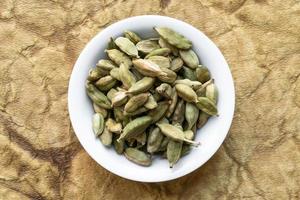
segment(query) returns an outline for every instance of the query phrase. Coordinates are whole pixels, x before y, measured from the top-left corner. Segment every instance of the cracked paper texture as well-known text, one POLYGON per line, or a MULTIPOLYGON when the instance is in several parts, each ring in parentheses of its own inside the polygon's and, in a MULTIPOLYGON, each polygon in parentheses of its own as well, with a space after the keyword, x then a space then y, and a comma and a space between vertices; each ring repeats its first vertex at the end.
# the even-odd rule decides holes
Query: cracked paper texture
POLYGON ((171 0, 152 1, 134 0, 2 0, 0 6, 0 166, 0 199, 85 199, 89 200, 100 199, 112 200, 125 199, 188 199, 192 200, 237 199, 295 199, 300 199, 300 42, 300 2, 296 0, 193 0, 189 1, 171 0), (231 68, 236 88, 236 111, 230 133, 225 142, 213 158, 200 169, 180 179, 164 183, 151 184, 139 183, 122 179, 108 172, 94 162, 81 147, 72 130, 68 116, 67 105, 67 90, 68 80, 74 63, 83 47, 96 33, 112 23, 127 17, 141 14, 157 14, 171 16, 185 21, 200 29, 212 39, 223 52, 231 68))

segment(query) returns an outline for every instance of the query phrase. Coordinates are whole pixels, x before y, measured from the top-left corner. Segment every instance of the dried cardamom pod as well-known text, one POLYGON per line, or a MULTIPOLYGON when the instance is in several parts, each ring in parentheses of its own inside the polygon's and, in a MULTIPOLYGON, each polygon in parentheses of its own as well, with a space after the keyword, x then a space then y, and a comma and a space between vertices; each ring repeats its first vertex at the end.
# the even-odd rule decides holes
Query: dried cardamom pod
POLYGON ((172 60, 170 69, 175 72, 178 72, 183 66, 183 60, 180 58, 178 57, 172 60))
POLYGON ((115 79, 121 81, 119 73, 119 68, 115 68, 110 71, 110 76, 111 76, 115 79))
POLYGON ((190 50, 180 50, 179 53, 182 59, 186 65, 192 69, 196 69, 199 64, 199 60, 196 54, 193 50, 189 49, 190 50))
POLYGON ((172 88, 169 84, 165 83, 163 83, 157 87, 156 90, 159 94, 167 99, 171 99, 172 94, 173 92, 172 93, 172 88))
POLYGON ((124 37, 118 37, 115 41, 115 43, 123 52, 132 57, 138 57, 138 51, 134 43, 129 40, 128 38, 124 37))
POLYGON ((112 77, 113 76, 108 75, 107 76, 100 78, 95 84, 98 89, 102 91, 107 91, 111 89, 113 87, 114 87, 117 82, 117 80, 112 77))
POLYGON ((149 93, 142 93, 135 96, 132 96, 126 104, 124 108, 125 111, 131 113, 129 112, 134 112, 136 110, 140 107, 144 105, 147 101, 149 96, 149 93))
POLYGON ((105 118, 106 118, 108 114, 107 110, 101 107, 94 103, 93 102, 93 107, 95 112, 98 113, 99 113, 105 118))
POLYGON ((173 125, 178 123, 179 124, 181 125, 182 124, 184 120, 185 106, 185 101, 181 99, 180 99, 177 104, 172 117, 172 123, 173 125))
POLYGON ((210 73, 207 68, 201 65, 199 65, 196 69, 195 73, 196 73, 197 80, 201 82, 202 83, 204 83, 210 80, 210 78, 211 80, 210 73))
POLYGON ((154 30, 156 30, 159 35, 170 44, 180 49, 188 49, 192 47, 192 45, 191 41, 190 41, 182 35, 174 31, 173 30, 166 27, 155 27, 154 30))
POLYGON ((127 66, 123 64, 121 64, 119 68, 119 76, 121 81, 126 89, 130 88, 132 85, 136 83, 136 81, 134 75, 132 74, 127 66))
POLYGON ((166 114, 166 117, 170 117, 173 113, 177 104, 178 96, 175 88, 172 88, 171 103, 166 114))
POLYGON ((101 69, 110 71, 111 70, 115 68, 117 68, 117 67, 111 60, 101 59, 100 59, 97 64, 96 66, 101 69))
POLYGON ((168 142, 170 141, 170 138, 165 136, 164 137, 158 150, 159 151, 166 151, 167 149, 168 142))
POLYGON ((187 125, 187 130, 193 129, 192 128, 197 121, 198 120, 199 112, 198 108, 193 104, 188 102, 187 101, 185 108, 185 118, 187 122, 188 126, 187 125))
POLYGON ((171 50, 168 48, 158 48, 160 49, 156 49, 152 51, 148 54, 146 55, 145 59, 150 58, 152 56, 167 56, 170 52, 171 54, 171 50))
POLYGON ((125 120, 125 117, 123 113, 123 109, 120 107, 114 107, 113 110, 114 117, 117 122, 121 122, 125 120))
POLYGON ((162 140, 163 142, 164 135, 163 135, 158 127, 157 127, 153 129, 149 132, 149 135, 147 141, 147 152, 152 153, 157 152, 159 150, 162 140))
POLYGON ((175 86, 178 96, 185 100, 185 101, 190 102, 195 102, 199 101, 197 99, 197 95, 194 90, 190 87, 184 84, 176 84, 175 86))
POLYGON ((125 93, 127 92, 119 91, 117 92, 116 92, 111 100, 112 104, 113 107, 117 107, 122 105, 125 104, 128 100, 128 95, 125 93))
POLYGON ((187 144, 183 144, 181 153, 181 157, 182 157, 188 154, 191 150, 191 145, 187 144))
POLYGON ((127 148, 124 153, 125 157, 129 160, 137 164, 144 166, 150 166, 151 164, 151 160, 150 156, 149 156, 145 153, 144 152, 134 148, 127 148))
POLYGON ((176 84, 183 84, 187 85, 193 89, 194 90, 198 90, 200 87, 201 89, 202 83, 198 81, 192 81, 188 79, 180 79, 182 80, 177 80, 173 83, 176 84))
POLYGON ((93 68, 89 70, 89 74, 87 80, 91 81, 95 81, 101 78, 101 77, 106 76, 108 72, 103 70, 101 70, 97 68, 93 68))
POLYGON ((137 94, 148 91, 153 85, 155 81, 155 78, 147 77, 146 77, 142 78, 142 79, 138 81, 129 88, 128 93, 131 94, 137 94))
POLYGON ((153 96, 153 95, 150 94, 150 95, 147 101, 144 105, 144 107, 150 110, 151 110, 157 107, 158 105, 153 96))
POLYGON ((151 52, 156 49, 159 49, 160 47, 157 42, 158 41, 150 40, 143 40, 139 41, 136 45, 137 50, 145 54, 147 54, 151 52))
POLYGON ((174 46, 173 46, 163 39, 161 38, 159 38, 158 42, 161 47, 164 48, 169 48, 172 52, 173 55, 177 56, 179 52, 178 53, 178 49, 174 46))
POLYGON ((198 108, 199 109, 206 113, 210 115, 218 115, 218 111, 216 106, 214 102, 208 98, 206 97, 198 97, 198 102, 197 100, 196 105, 198 108))
POLYGON ((144 146, 146 143, 147 139, 147 135, 144 131, 144 133, 140 134, 134 138, 137 143, 137 147, 135 148, 140 148, 144 146))
POLYGON ((216 104, 217 102, 218 96, 218 92, 215 84, 213 83, 209 84, 206 88, 206 97, 210 99, 216 104))
POLYGON ((170 62, 169 58, 162 56, 152 56, 147 59, 153 62, 159 66, 161 68, 170 68, 170 62))
POLYGON ((131 31, 127 30, 125 31, 124 32, 124 36, 129 39, 129 40, 135 44, 137 44, 140 40, 141 42, 141 38, 135 33, 131 31))
POLYGON ((105 124, 106 126, 109 131, 114 133, 119 134, 122 132, 122 124, 117 122, 111 118, 107 119, 107 120, 105 124))
POLYGON ((160 102, 159 102, 157 107, 149 111, 148 115, 152 118, 152 123, 154 123, 160 120, 165 114, 168 109, 169 105, 169 101, 162 101, 160 102))
POLYGON ((177 141, 171 140, 168 142, 167 149, 167 160, 168 158, 170 168, 172 168, 177 162, 180 159, 181 155, 181 154, 183 143, 182 141, 177 141))
POLYGON ((153 62, 149 60, 143 59, 136 59, 134 60, 133 61, 134 67, 142 74, 145 76, 156 77, 159 75, 164 74, 165 74, 159 66, 153 62))
POLYGON ((161 132, 166 136, 176 141, 183 141, 190 144, 197 146, 201 143, 197 142, 194 141, 190 140, 189 140, 184 137, 184 135, 183 131, 179 128, 175 126, 170 124, 162 123, 161 124, 157 123, 156 125, 160 128, 161 132))
POLYGON ((96 137, 97 137, 102 134, 102 133, 104 129, 104 117, 99 113, 95 113, 93 116, 92 125, 93 123, 93 131, 96 137))
POLYGON ((141 79, 145 77, 138 71, 134 68, 132 68, 130 69, 132 73, 136 78, 137 81, 141 80, 141 79))
POLYGON ((209 115, 204 112, 200 112, 199 117, 197 123, 197 128, 200 128, 204 126, 208 120, 210 116, 211 115, 209 115))
POLYGON ((114 147, 116 151, 118 154, 122 154, 124 152, 125 146, 124 141, 123 140, 118 142, 116 137, 113 142, 114 147))
POLYGON ((185 79, 189 79, 193 81, 196 81, 197 79, 196 75, 195 70, 193 70, 187 67, 183 66, 182 70, 183 72, 183 76, 185 79))
POLYGON ((114 133, 110 132, 105 126, 103 133, 99 136, 99 138, 103 145, 108 146, 110 146, 112 144, 113 134, 114 133))
POLYGON ((149 110, 145 107, 141 107, 132 112, 128 112, 124 111, 124 115, 127 116, 134 116, 139 115, 143 113, 148 111, 149 110))
POLYGON ((161 68, 161 69, 163 73, 160 73, 158 76, 159 79, 163 82, 170 83, 170 84, 174 82, 176 80, 177 76, 177 74, 171 70, 167 68, 161 68))
POLYGON ((194 132, 191 130, 188 130, 184 131, 184 136, 186 139, 193 140, 194 138, 194 132))
POLYGON ((112 37, 111 37, 108 43, 107 49, 109 50, 112 49, 117 49, 118 48, 114 41, 112 37))
POLYGON ((101 107, 106 109, 110 109, 111 108, 111 104, 108 98, 100 91, 93 85, 91 84, 86 84, 87 93, 88 95, 94 103, 101 107))
POLYGON ((114 88, 110 89, 107 93, 107 95, 106 95, 109 100, 112 101, 113 98, 118 91, 114 88))
POLYGON ((105 50, 105 51, 110 59, 115 63, 120 66, 123 62, 128 68, 132 65, 132 63, 131 59, 127 55, 120 51, 116 49, 112 49, 108 50, 105 50))
POLYGON ((151 124, 152 120, 153 119, 149 116, 143 116, 135 119, 130 122, 124 127, 123 132, 122 132, 120 137, 119 137, 118 141, 122 141, 121 140, 134 137, 140 134, 145 131, 147 127, 151 124))

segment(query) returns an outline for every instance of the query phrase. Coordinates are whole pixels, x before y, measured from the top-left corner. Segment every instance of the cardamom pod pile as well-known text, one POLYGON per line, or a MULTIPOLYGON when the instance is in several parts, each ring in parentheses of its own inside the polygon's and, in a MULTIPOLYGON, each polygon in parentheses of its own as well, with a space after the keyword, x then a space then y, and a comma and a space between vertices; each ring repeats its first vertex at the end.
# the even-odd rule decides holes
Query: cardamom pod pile
POLYGON ((107 58, 99 60, 95 67, 90 69, 86 84, 87 94, 92 101, 95 113, 93 117, 93 131, 103 144, 108 147, 113 146, 118 154, 124 154, 127 159, 137 164, 145 166, 151 165, 153 155, 160 155, 168 160, 170 167, 174 166, 180 158, 188 153, 193 145, 198 147, 199 143, 193 140, 198 129, 204 126, 210 116, 218 116, 217 105, 218 96, 217 89, 208 69, 200 64, 198 56, 192 49, 192 43, 182 35, 166 27, 155 27, 154 29, 158 34, 157 38, 142 39, 138 34, 131 31, 125 31, 124 35, 115 39, 111 38, 106 49, 107 58))

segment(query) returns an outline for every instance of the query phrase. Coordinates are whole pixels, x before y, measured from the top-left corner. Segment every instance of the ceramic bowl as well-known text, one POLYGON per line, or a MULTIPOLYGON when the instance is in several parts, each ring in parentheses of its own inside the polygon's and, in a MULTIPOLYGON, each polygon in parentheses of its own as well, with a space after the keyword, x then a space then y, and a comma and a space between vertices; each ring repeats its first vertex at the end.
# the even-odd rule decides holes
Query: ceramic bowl
POLYGON ((231 73, 227 63, 222 54, 215 44, 203 33, 191 25, 182 21, 173 18, 162 16, 136 16, 119 21, 109 26, 97 34, 84 48, 76 62, 72 72, 69 84, 68 97, 68 105, 71 122, 74 130, 81 144, 89 155, 104 168, 117 175, 131 180, 145 182, 158 182, 170 180, 178 178, 190 173, 200 167, 214 155, 223 142, 229 130, 234 113, 235 99, 234 85, 231 73), (92 116, 94 113, 92 104, 85 91, 85 82, 90 68, 96 64, 98 60, 106 56, 104 52, 110 37, 115 38, 122 35, 124 30, 131 30, 137 33, 144 38, 157 36, 153 28, 155 26, 163 26, 168 27, 180 33, 193 42, 193 49, 199 57, 203 65, 207 66, 218 88, 219 94, 218 104, 219 116, 210 118, 206 125, 198 131, 195 140, 202 142, 198 148, 193 148, 189 154, 180 159, 178 163, 172 168, 169 168, 168 160, 159 158, 154 159, 151 166, 145 167, 137 165, 129 161, 122 155, 118 155, 113 148, 106 148, 94 135, 92 129, 92 116))

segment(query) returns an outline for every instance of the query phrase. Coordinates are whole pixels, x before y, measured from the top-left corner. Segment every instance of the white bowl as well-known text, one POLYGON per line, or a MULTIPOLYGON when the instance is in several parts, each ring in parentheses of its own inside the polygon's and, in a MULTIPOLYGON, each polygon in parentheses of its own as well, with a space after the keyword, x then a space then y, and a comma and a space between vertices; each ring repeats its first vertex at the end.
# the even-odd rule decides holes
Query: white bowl
POLYGON ((84 148, 93 159, 103 167, 113 173, 124 178, 144 182, 160 182, 175 179, 185 175, 195 170, 204 164, 218 149, 224 140, 227 134, 231 124, 234 112, 235 99, 234 86, 230 70, 221 52, 211 40, 200 31, 194 27, 182 21, 173 18, 162 16, 152 16, 150 15, 133 17, 122 20, 111 25, 96 35, 86 46, 81 53, 73 69, 69 83, 68 100, 68 107, 73 128, 80 142, 84 148), (101 143, 94 135, 92 129, 92 120, 93 110, 91 102, 86 94, 85 87, 85 81, 87 77, 89 69, 96 64, 98 60, 105 57, 104 51, 107 46, 110 37, 116 38, 122 34, 124 30, 132 30, 145 38, 155 36, 154 26, 166 26, 182 34, 192 41, 194 50, 200 58, 202 64, 208 67, 214 79, 219 91, 219 98, 218 103, 219 117, 212 117, 203 128, 199 130, 195 140, 200 141, 202 145, 192 150, 189 154, 180 159, 174 168, 170 169, 167 160, 158 158, 154 159, 151 167, 145 167, 137 165, 129 161, 122 155, 118 155, 113 148, 106 148, 101 143))

